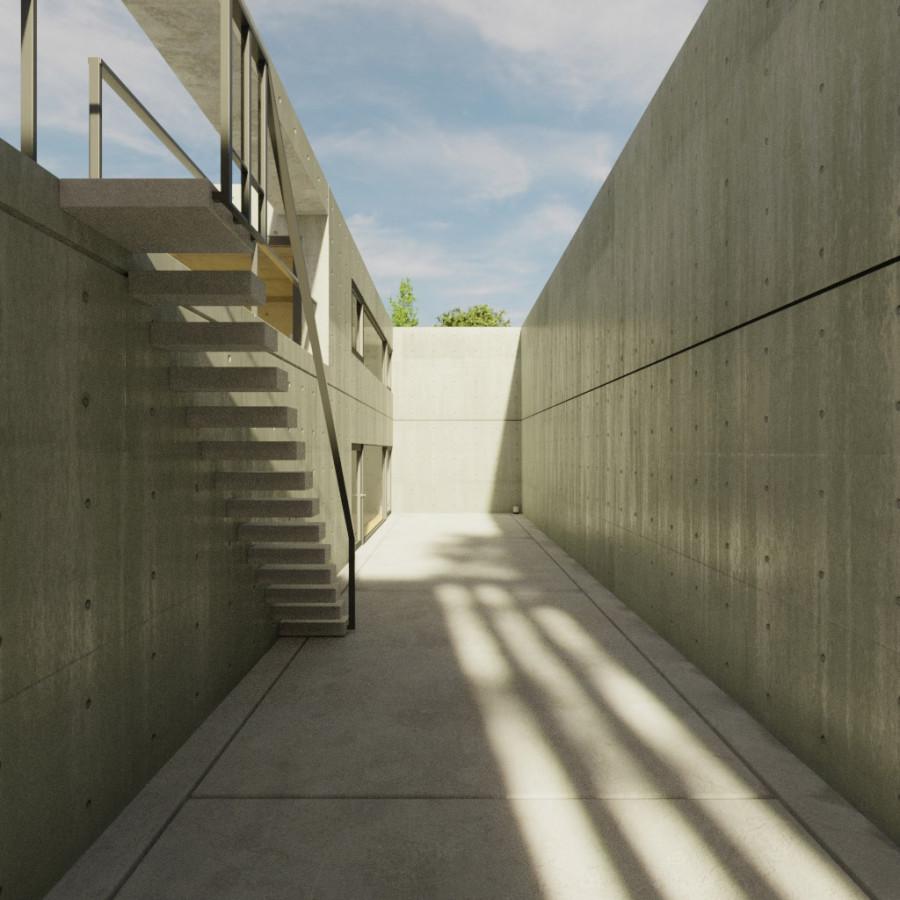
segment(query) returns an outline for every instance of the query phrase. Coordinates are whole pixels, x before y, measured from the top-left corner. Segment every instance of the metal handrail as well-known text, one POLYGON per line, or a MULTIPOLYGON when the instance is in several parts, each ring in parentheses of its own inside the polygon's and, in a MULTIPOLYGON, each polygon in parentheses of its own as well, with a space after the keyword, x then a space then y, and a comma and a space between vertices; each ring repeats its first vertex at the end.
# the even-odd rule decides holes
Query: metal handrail
POLYGON ((106 82, 154 135, 164 144, 195 178, 206 179, 206 175, 201 170, 105 62, 101 58, 91 57, 89 63, 89 178, 102 178, 102 83, 106 82))

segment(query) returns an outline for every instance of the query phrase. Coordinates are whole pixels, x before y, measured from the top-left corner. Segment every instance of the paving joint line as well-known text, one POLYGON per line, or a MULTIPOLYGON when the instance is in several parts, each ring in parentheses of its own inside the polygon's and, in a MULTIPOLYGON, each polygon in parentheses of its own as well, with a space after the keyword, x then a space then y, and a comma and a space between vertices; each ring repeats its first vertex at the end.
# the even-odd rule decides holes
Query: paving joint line
POLYGON ((138 857, 130 866, 107 899, 114 900, 165 832, 185 806, 193 797, 194 793, 231 744, 275 686, 309 641, 307 637, 300 644, 255 703, 235 728, 230 736, 197 778, 180 802, 153 836, 138 857))

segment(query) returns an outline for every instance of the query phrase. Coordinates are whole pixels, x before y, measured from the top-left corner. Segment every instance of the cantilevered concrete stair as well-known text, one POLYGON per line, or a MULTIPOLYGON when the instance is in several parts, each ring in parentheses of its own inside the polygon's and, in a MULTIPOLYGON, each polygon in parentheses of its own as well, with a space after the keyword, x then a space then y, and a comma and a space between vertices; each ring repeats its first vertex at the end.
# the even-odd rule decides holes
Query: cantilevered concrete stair
MULTIPOLYGON (((279 492, 311 490, 314 478, 311 471, 218 471, 215 475, 216 489, 242 495, 225 500, 225 515, 238 521, 238 540, 248 542, 248 563, 256 568, 255 585, 263 590, 283 635, 345 634, 347 615, 330 558, 330 548, 323 544, 324 524, 310 521, 319 513, 319 499, 272 497, 279 492), (245 496, 260 493, 268 496, 245 496)), ((259 279, 246 273, 218 272, 161 272, 157 281, 153 273, 140 273, 133 293, 149 304, 203 305, 201 299, 211 295, 218 305, 260 305, 265 302, 258 289, 259 279), (194 295, 191 281, 195 274, 197 291, 194 295)), ((154 322, 151 326, 152 345, 174 351, 273 351, 277 346, 277 333, 265 323, 154 322)), ((170 383, 174 389, 192 393, 286 391, 287 373, 278 367, 221 369, 176 366, 171 369, 170 383)), ((297 426, 297 411, 294 407, 197 405, 185 408, 185 424, 205 432, 218 429, 241 430, 256 428, 289 429, 297 426)), ((198 441, 198 451, 202 459, 222 461, 299 461, 305 458, 305 446, 295 440, 231 439, 198 441)))
MULTIPOLYGON (((347 617, 336 582, 335 568, 327 563, 329 549, 322 544, 324 524, 310 521, 318 514, 318 498, 271 497, 273 493, 311 490, 314 481, 311 471, 221 471, 216 473, 215 483, 218 490, 241 494, 225 501, 225 515, 238 521, 238 540, 249 541, 248 562, 257 568, 255 584, 262 589, 283 634, 345 634, 347 617), (266 555, 278 550, 280 562, 267 562, 266 555), (259 493, 264 497, 245 496, 259 493)), ((178 351, 268 351, 277 348, 277 334, 265 323, 152 323, 151 342, 158 347, 178 351)), ((198 297, 211 292, 220 305, 262 305, 256 279, 245 273, 195 273, 161 273, 158 289, 152 276, 142 275, 136 288, 139 295, 158 305, 164 300, 182 305, 201 305, 192 293, 189 275, 197 274, 198 297), (241 290, 228 283, 230 275, 239 275, 241 290)), ((217 370, 212 376, 201 367, 172 368, 170 382, 175 389, 197 393, 287 390, 287 375, 281 368, 217 370)), ((285 406, 234 406, 196 405, 185 409, 186 425, 206 431, 219 429, 240 430, 256 428, 289 429, 297 426, 297 409, 285 406)), ((198 451, 202 459, 222 461, 300 461, 306 456, 303 443, 287 440, 230 439, 198 441, 198 451)))
MULTIPOLYGON (((261 406, 220 405, 201 402, 185 409, 185 424, 202 432, 197 451, 202 459, 222 462, 222 469, 215 474, 215 490, 233 496, 224 498, 224 514, 237 521, 237 541, 248 544, 247 561, 256 569, 255 582, 270 604, 282 635, 346 634, 347 614, 324 537, 324 523, 312 521, 318 513, 318 498, 284 497, 285 492, 310 491, 314 484, 311 470, 230 470, 228 462, 255 463, 304 460, 304 443, 292 440, 255 440, 250 428, 289 429, 297 427, 297 409, 276 404, 261 406), (228 429, 228 436, 217 440, 215 432, 228 429)), ((68 212, 132 251, 147 253, 236 253, 253 249, 249 235, 216 200, 211 184, 199 179, 140 180, 82 179, 61 182, 61 203, 68 212)), ((265 282, 249 271, 140 270, 129 273, 129 297, 156 309, 265 305, 265 282)), ((149 337, 153 347, 178 353, 225 352, 270 353, 278 349, 278 333, 265 322, 152 321, 149 337)), ((212 399, 218 394, 275 393, 288 391, 288 372, 277 366, 247 367, 181 366, 176 363, 170 370, 170 389, 212 399)))

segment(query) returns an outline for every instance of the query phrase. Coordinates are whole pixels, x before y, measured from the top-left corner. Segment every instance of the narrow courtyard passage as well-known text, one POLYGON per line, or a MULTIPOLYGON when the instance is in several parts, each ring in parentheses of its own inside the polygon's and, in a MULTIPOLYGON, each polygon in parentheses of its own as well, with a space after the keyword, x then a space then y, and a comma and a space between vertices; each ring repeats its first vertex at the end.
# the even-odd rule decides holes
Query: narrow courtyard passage
POLYGON ((889 896, 900 880, 898 850, 528 521, 513 515, 394 515, 360 553, 357 631, 342 639, 282 639, 50 895, 138 898, 534 898, 538 900, 585 898, 839 898, 889 896))

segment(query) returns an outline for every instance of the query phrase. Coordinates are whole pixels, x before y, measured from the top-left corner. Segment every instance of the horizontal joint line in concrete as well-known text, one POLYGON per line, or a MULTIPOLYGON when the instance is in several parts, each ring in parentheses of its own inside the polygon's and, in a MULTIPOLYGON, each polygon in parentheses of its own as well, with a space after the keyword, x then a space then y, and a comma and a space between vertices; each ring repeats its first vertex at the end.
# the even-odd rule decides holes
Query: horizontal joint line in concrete
POLYGON ((861 279, 900 262, 900 256, 896 256, 810 293, 694 343, 681 349, 580 392, 527 415, 523 415, 522 420, 530 419, 630 377, 750 326, 861 279))
POLYGON ((32 218, 0 201, 0 210, 10 216, 33 228, 48 237, 64 245, 116 273, 126 278, 128 274, 126 269, 121 268, 103 257, 32 218))
POLYGON ((643 801, 652 802, 675 800, 703 804, 713 801, 742 803, 753 802, 784 805, 776 795, 762 794, 736 797, 728 795, 706 795, 699 797, 689 794, 660 793, 656 794, 650 793, 641 796, 631 795, 605 797, 600 794, 570 793, 524 795, 515 793, 477 794, 437 794, 415 793, 401 794, 379 793, 353 794, 308 794, 276 793, 235 794, 217 793, 197 793, 191 796, 191 801, 366 801, 374 800, 395 801, 444 801, 487 802, 532 801, 540 803, 550 800, 559 800, 579 802, 593 802, 624 801, 630 803, 643 801))
POLYGON ((423 422, 441 423, 450 422, 517 422, 521 420, 514 417, 472 417, 474 416, 439 418, 405 418, 395 416, 393 420, 395 423, 400 422, 414 422, 418 423, 423 422))
POLYGON ((37 678, 28 684, 8 695, 0 694, 0 703, 5 703, 14 699, 29 691, 51 678, 71 668, 94 654, 99 650, 103 649, 105 645, 101 643, 93 647, 86 652, 76 657, 69 660, 63 665, 37 678))
MULTIPOLYGON (((511 800, 543 802, 548 800, 585 801, 605 800, 610 799, 581 793, 526 796, 505 793, 472 795, 468 794, 425 794, 421 793, 399 794, 319 794, 315 795, 301 794, 222 794, 204 793, 192 796, 191 801, 364 801, 375 800, 398 801, 426 801, 507 802, 511 800)), ((710 799, 721 800, 733 800, 744 803, 750 800, 771 803, 772 797, 706 797, 700 798, 684 795, 649 795, 645 797, 630 796, 612 799, 657 801, 661 799, 705 802, 710 799)))
MULTIPOLYGON (((377 414, 387 418, 387 413, 365 401, 365 400, 355 396, 342 388, 328 381, 328 386, 335 392, 339 393, 348 398, 360 406, 371 410, 377 414)), ((385 384, 379 380, 379 385, 387 390, 392 394, 392 388, 385 384)))
POLYGON ((194 793, 265 699, 309 640, 305 638, 265 690, 233 730, 230 736, 208 764, 181 801, 168 817, 124 874, 111 894, 110 900, 118 896, 128 881, 184 807, 189 800, 193 799, 194 793))

